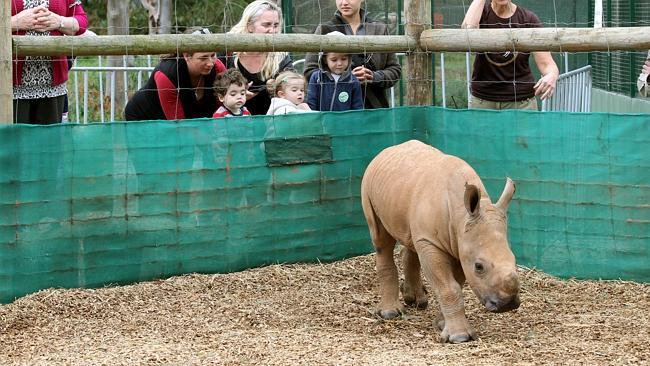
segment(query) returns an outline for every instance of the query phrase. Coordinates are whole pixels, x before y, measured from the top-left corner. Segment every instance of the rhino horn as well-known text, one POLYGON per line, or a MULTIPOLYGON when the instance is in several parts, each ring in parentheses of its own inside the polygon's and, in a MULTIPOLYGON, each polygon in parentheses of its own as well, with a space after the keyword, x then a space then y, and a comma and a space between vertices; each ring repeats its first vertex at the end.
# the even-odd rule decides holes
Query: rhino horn
POLYGON ((503 191, 496 205, 496 206, 504 212, 506 212, 509 204, 514 194, 516 189, 515 184, 509 177, 507 177, 505 186, 503 191))
POLYGON ((477 186, 470 184, 465 184, 465 190, 464 201, 466 209, 470 216, 475 217, 479 215, 480 209, 480 203, 481 193, 477 186))

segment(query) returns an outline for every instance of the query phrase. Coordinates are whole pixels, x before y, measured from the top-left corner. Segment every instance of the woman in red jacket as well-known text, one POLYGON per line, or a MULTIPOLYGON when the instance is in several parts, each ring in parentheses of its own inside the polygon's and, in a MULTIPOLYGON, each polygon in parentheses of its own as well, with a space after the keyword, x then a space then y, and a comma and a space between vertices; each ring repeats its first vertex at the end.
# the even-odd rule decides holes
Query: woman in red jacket
MULTIPOLYGON (((58 56, 32 56, 15 58, 13 62, 13 111, 15 123, 44 124, 61 123, 64 101, 67 93, 66 84, 68 77, 68 70, 67 59, 65 55, 58 56)), ((85 32, 87 25, 87 18, 79 0, 11 0, 11 26, 13 35, 48 36, 76 35, 85 32)))
MULTIPOLYGON (((221 61, 217 59, 215 52, 196 52, 170 55, 162 57, 159 65, 155 68, 146 84, 134 94, 125 107, 125 119, 129 121, 146 120, 175 120, 207 117, 211 117, 218 107, 217 98, 214 93, 213 86, 216 75, 225 72, 226 68, 221 61)), ((205 29, 190 30, 185 33, 193 34, 210 34, 209 30, 205 29)))

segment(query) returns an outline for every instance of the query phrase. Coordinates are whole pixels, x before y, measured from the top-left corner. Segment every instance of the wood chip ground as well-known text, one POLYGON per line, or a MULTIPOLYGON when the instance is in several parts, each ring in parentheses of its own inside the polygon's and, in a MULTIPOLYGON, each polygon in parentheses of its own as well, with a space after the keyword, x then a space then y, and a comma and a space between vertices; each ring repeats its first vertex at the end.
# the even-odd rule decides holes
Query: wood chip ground
POLYGON ((514 312, 493 314, 484 310, 469 289, 465 288, 467 315, 480 337, 479 341, 458 345, 441 344, 433 321, 439 311, 433 297, 427 310, 411 310, 399 320, 384 321, 373 315, 378 299, 373 255, 367 255, 329 264, 277 265, 230 274, 188 275, 127 286, 77 290, 44 290, 0 307, 0 365, 410 365, 575 365, 650 365, 650 285, 631 282, 562 280, 522 267, 522 306, 514 312))

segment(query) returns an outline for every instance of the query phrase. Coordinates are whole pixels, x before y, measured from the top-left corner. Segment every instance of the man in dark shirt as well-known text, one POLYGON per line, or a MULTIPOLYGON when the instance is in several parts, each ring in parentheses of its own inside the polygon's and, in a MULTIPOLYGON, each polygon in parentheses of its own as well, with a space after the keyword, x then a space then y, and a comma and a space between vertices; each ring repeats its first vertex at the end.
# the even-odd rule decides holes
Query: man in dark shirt
MULTIPOLYGON (((523 109, 538 110, 536 96, 543 100, 552 96, 554 91, 559 73, 557 66, 550 52, 533 52, 533 56, 538 68, 543 75, 536 83, 529 65, 530 53, 514 51, 477 53, 474 63, 471 88, 470 108, 493 109, 523 109)), ((538 17, 532 12, 515 4, 510 0, 473 0, 467 12, 462 25, 463 28, 513 28, 540 27, 541 23, 538 17)))

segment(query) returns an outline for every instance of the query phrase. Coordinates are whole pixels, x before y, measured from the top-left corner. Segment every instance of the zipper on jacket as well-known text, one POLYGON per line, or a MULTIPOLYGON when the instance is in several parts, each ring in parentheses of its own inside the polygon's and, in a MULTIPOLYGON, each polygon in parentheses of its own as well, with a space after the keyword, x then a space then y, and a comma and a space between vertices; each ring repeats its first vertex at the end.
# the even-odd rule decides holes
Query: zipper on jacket
POLYGON ((332 99, 331 104, 329 110, 330 111, 334 110, 333 109, 333 105, 335 101, 335 99, 337 92, 337 88, 338 82, 340 79, 340 77, 339 76, 339 80, 335 80, 335 82, 334 87, 335 85, 333 96, 332 94, 332 99))

